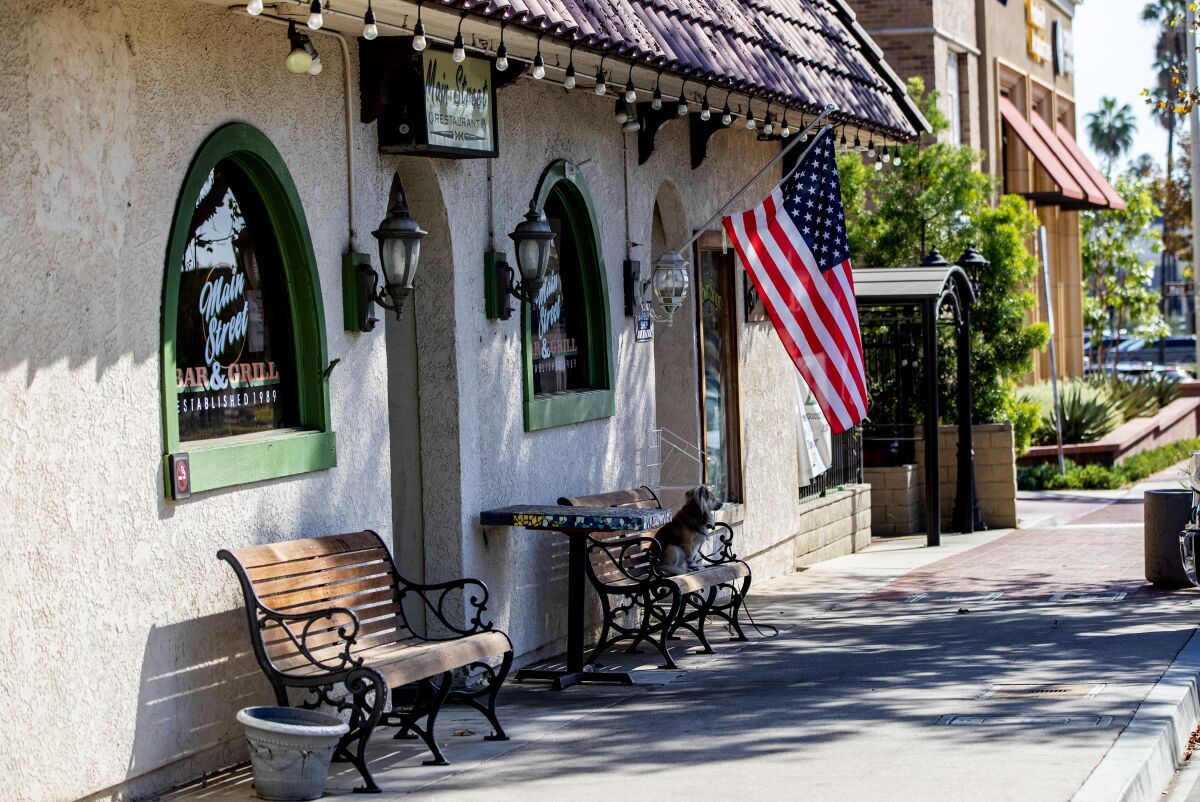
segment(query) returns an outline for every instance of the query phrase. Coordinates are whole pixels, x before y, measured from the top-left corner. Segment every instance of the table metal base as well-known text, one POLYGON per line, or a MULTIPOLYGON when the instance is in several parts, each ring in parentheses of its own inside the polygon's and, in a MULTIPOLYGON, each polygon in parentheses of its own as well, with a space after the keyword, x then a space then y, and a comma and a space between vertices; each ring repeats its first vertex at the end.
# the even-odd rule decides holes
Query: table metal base
POLYGON ((606 683, 626 685, 635 685, 634 680, 629 672, 619 671, 606 671, 596 670, 594 666, 589 665, 578 671, 573 671, 562 669, 522 669, 517 672, 516 678, 519 682, 527 679, 551 681, 553 690, 561 690, 575 684, 590 683, 606 683))

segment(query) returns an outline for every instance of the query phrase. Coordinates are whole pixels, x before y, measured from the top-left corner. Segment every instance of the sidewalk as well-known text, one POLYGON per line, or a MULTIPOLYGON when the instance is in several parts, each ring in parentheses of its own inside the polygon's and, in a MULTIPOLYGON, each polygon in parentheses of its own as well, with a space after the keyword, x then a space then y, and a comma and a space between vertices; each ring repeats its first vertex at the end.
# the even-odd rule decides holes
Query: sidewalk
MULTIPOLYGON (((940 549, 925 549, 922 537, 893 540, 756 587, 750 595, 756 620, 780 627, 780 635, 743 644, 719 644, 717 656, 684 656, 678 673, 645 668, 635 688, 588 686, 555 693, 539 683, 514 684, 502 694, 502 714, 512 739, 504 744, 481 741, 488 728, 479 718, 452 709, 437 722, 451 767, 422 767, 422 750, 381 730, 372 743, 372 767, 387 799, 402 796, 446 800, 684 799, 941 800, 1068 800, 1084 783, 1200 622, 1200 595, 1191 591, 1158 592, 1142 580, 1140 507, 1126 492, 1126 504, 1093 497, 1064 527, 945 536, 940 549)), ((169 799, 252 799, 245 767, 171 795, 169 799)), ((335 765, 326 793, 347 799, 358 778, 348 766, 335 765)))

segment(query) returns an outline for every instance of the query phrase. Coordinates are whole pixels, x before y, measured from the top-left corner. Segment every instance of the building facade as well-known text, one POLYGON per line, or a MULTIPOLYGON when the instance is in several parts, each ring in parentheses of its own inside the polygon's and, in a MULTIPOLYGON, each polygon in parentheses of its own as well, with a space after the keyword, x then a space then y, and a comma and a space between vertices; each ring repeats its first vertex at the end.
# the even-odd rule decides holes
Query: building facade
MULTIPOLYGON (((862 22, 903 77, 918 75, 939 94, 939 108, 952 123, 942 139, 983 149, 982 169, 998 179, 1001 192, 1025 195, 1046 230, 1050 296, 1048 304, 1044 281, 1039 274, 1034 320, 1047 322, 1052 314, 1059 376, 1084 375, 1083 287, 1080 242, 1079 211, 1087 209, 1123 208, 1121 200, 1076 144, 1077 114, 1074 97, 1073 19, 1080 0, 905 0, 899 3, 862 0, 854 5, 862 22), (903 26, 894 25, 896 19, 906 20, 903 26)), ((1049 378, 1050 356, 1047 350, 1035 358, 1033 379, 1049 378)))
MULTIPOLYGON (((793 137, 829 101, 840 106, 833 119, 891 141, 912 139, 923 122, 843 4, 815 2, 789 16, 692 4, 655 29, 638 1, 611 19, 541 17, 517 4, 424 4, 377 0, 378 40, 363 40, 365 3, 327 5, 320 31, 306 28, 309 3, 270 3, 254 18, 240 5, 198 0, 22 3, 0 35, 0 57, 10 77, 0 94, 0 254, 4 254, 0 418, 4 425, 0 527, 11 550, 0 571, 7 594, 1 691, 19 732, 38 732, 52 715, 55 737, 33 738, 0 758, 13 799, 121 798, 156 792, 245 758, 234 712, 271 698, 250 651, 237 584, 217 549, 373 528, 390 543, 401 573, 420 582, 475 575, 489 585, 495 622, 510 634, 521 664, 563 651, 565 543, 532 531, 480 528, 481 510, 635 486, 709 483, 719 488, 742 555, 762 578, 862 545, 869 528, 869 490, 855 486, 826 497, 819 530, 799 496, 795 370, 772 328, 751 311, 744 277, 709 217, 781 149, 785 114, 793 137), (396 314, 364 300, 381 266, 373 234, 400 198, 425 232, 412 292, 396 314), (500 257, 515 262, 510 236, 532 206, 556 231, 551 277, 528 302, 504 296, 500 257), (687 254, 691 291, 669 326, 646 321, 639 300, 655 258, 707 228, 687 254), (764 54, 757 67, 688 39, 689 25, 764 54), (621 119, 618 94, 633 79, 638 100, 621 119), (773 120, 774 135, 743 125, 749 113, 773 120), (502 34, 513 64, 503 72, 494 63, 502 34), (413 48, 419 13, 430 48, 413 48), (603 98, 593 90, 598 69, 610 85, 603 98), (461 32, 466 56, 457 62, 452 47, 461 32), (578 88, 565 90, 569 66, 579 75, 578 88), (652 107, 657 86, 670 114, 652 107)), ((755 204, 781 177, 777 166, 750 188, 738 209, 755 204)))

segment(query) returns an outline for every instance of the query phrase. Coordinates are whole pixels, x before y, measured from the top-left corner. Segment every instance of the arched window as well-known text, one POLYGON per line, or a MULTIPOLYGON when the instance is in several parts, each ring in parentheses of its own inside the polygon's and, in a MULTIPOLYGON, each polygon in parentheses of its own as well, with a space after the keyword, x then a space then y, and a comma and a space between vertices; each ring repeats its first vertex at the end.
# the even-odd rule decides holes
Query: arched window
POLYGON ((535 206, 543 212, 556 235, 545 282, 533 304, 523 304, 524 360, 524 418, 527 431, 613 416, 614 408, 610 323, 607 283, 595 215, 588 188, 577 168, 562 159, 551 164, 542 176, 535 198, 535 206))
POLYGON ((166 467, 173 455, 188 454, 190 493, 329 467, 336 463, 328 406, 325 333, 318 275, 304 213, 282 157, 261 131, 239 122, 217 129, 202 146, 189 169, 176 209, 167 255, 162 331, 163 413, 166 467))

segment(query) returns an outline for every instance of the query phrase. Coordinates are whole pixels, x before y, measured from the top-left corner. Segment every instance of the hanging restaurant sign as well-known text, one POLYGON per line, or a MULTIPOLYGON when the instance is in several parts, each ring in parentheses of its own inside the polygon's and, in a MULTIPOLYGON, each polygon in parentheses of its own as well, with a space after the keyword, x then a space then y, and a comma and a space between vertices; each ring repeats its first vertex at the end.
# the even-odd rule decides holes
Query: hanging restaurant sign
POLYGON ((449 51, 430 47, 393 68, 385 80, 385 104, 379 116, 379 143, 381 152, 457 158, 494 157, 498 155, 496 131, 496 105, 493 60, 468 54, 460 64, 454 61, 449 51))

